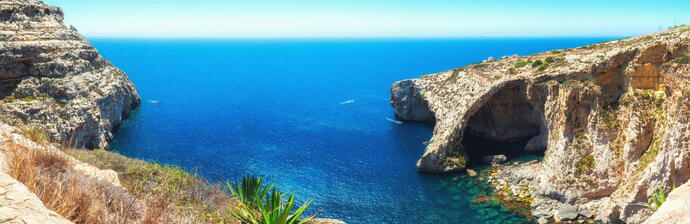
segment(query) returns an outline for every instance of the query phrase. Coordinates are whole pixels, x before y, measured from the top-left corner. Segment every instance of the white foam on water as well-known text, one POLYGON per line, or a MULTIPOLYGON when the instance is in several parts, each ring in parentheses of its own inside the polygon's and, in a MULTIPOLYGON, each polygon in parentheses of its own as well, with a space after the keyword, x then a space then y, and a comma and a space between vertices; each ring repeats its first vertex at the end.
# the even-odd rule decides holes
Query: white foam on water
POLYGON ((404 124, 402 123, 404 122, 396 120, 388 118, 385 119, 389 121, 400 125, 400 124, 404 124))
POLYGON ((353 99, 349 100, 347 100, 340 103, 337 104, 339 105, 343 105, 348 104, 355 103, 355 100, 353 99))

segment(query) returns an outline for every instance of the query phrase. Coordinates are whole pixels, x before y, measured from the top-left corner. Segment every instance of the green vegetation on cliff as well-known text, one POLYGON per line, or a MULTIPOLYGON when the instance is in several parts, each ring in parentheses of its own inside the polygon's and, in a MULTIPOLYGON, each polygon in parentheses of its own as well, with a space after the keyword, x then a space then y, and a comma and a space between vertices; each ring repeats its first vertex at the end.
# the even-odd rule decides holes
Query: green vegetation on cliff
POLYGON ((157 203, 163 204, 165 208, 170 210, 182 219, 189 220, 194 223, 232 223, 236 222, 226 211, 234 207, 235 202, 227 192, 218 185, 210 184, 205 180, 187 172, 176 166, 163 165, 130 158, 111 152, 103 150, 74 150, 70 149, 65 152, 81 161, 89 163, 101 169, 110 169, 117 172, 122 185, 137 198, 148 198, 157 203))

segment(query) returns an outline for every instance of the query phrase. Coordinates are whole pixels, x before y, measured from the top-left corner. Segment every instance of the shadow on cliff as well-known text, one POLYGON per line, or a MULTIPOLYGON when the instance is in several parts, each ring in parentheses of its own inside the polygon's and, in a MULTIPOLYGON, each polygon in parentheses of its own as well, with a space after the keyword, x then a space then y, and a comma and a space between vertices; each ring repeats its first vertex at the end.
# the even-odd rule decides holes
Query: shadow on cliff
POLYGON ((523 159, 531 160, 539 158, 540 160, 544 155, 544 151, 525 151, 524 149, 527 143, 532 137, 528 137, 507 142, 492 141, 470 133, 471 132, 465 132, 462 143, 469 159, 468 164, 468 168, 469 168, 487 165, 486 163, 482 162, 482 158, 486 156, 502 154, 507 156, 509 161, 518 160, 525 160, 523 159))
POLYGON ((495 94, 487 101, 470 117, 463 133, 462 145, 468 157, 469 167, 480 165, 484 156, 504 154, 510 159, 524 156, 538 156, 543 157, 548 133, 543 111, 543 104, 534 101, 542 97, 528 97, 530 93, 525 82, 516 82, 507 85, 495 94))

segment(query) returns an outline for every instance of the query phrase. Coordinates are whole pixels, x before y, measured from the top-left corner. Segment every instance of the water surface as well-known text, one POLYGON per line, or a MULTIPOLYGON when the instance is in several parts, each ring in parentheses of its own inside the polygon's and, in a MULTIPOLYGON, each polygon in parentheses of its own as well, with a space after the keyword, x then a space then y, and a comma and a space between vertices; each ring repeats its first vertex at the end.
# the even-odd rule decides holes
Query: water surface
POLYGON ((389 103, 389 87, 395 81, 446 70, 494 57, 516 54, 525 55, 553 49, 581 46, 606 40, 608 38, 538 38, 534 39, 337 39, 225 40, 90 39, 101 53, 129 75, 143 99, 141 106, 117 133, 110 148, 127 156, 181 166, 214 181, 235 180, 244 175, 259 175, 276 182, 279 189, 296 192, 300 200, 313 199, 312 210, 320 210, 320 216, 341 219, 353 224, 364 223, 518 223, 526 221, 495 205, 474 205, 470 203, 475 194, 482 192, 484 185, 457 175, 433 175, 417 173, 414 166, 431 136, 431 127, 425 124, 392 122, 394 116, 389 103))

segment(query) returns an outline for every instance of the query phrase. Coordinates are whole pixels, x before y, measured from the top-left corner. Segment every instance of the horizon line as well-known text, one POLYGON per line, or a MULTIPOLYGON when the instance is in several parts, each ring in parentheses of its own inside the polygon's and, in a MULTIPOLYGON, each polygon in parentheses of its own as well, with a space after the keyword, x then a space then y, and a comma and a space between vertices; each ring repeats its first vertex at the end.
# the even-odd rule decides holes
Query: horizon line
POLYGON ((126 36, 88 35, 82 35, 86 38, 99 38, 122 39, 242 39, 246 40, 251 39, 267 39, 265 40, 276 39, 490 39, 513 38, 521 39, 534 38, 622 38, 626 38, 644 35, 645 34, 639 35, 574 35, 552 36, 513 36, 509 35, 505 36, 274 36, 205 36, 126 36))

